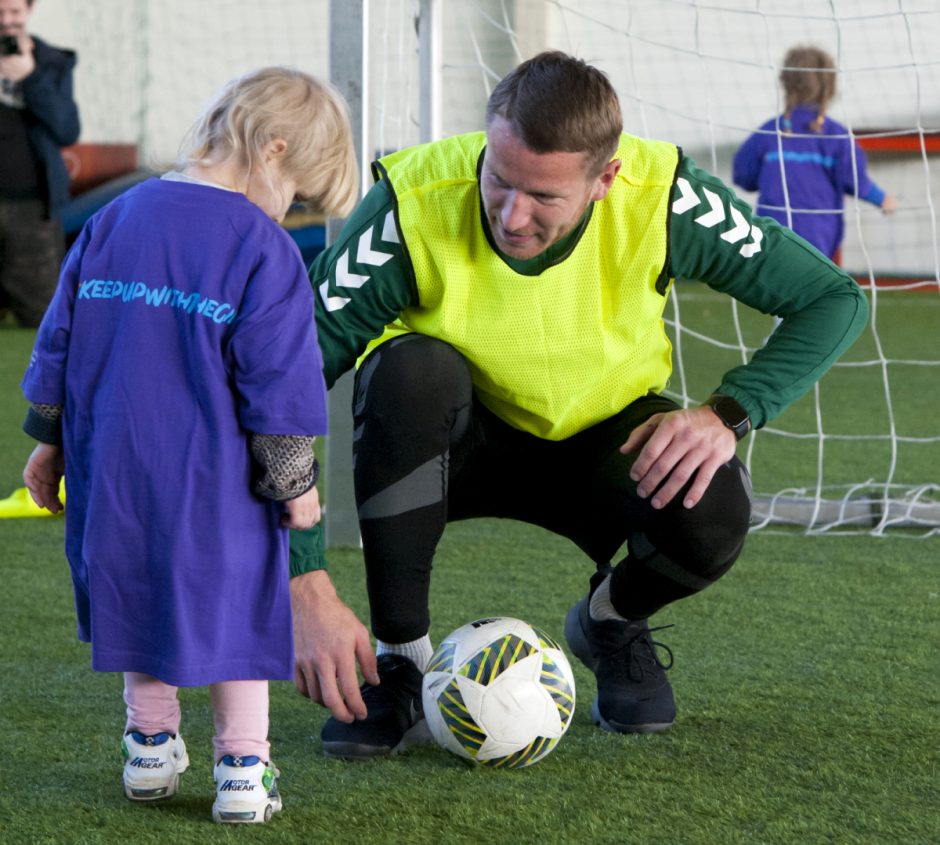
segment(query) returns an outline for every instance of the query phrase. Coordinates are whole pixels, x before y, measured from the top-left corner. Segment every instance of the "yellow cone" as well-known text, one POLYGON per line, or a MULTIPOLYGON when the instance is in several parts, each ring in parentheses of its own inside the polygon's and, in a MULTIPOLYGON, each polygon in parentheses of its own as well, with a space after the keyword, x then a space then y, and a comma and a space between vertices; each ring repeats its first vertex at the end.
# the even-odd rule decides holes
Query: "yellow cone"
MULTIPOLYGON (((47 517, 61 516, 64 511, 54 514, 44 508, 40 508, 32 499, 26 487, 14 491, 12 495, 0 501, 0 518, 47 517)), ((60 501, 65 502, 65 489, 64 477, 60 483, 59 494, 60 501)))

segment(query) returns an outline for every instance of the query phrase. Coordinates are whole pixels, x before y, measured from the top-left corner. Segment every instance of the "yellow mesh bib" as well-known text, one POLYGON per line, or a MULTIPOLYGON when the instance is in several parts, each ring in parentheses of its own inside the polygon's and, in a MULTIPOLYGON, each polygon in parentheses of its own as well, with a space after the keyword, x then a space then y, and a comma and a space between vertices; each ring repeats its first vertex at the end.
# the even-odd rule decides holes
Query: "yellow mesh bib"
POLYGON ((370 348, 403 332, 416 332, 443 340, 461 352, 468 361, 477 395, 488 408, 510 425, 550 440, 562 440, 615 414, 638 397, 664 388, 671 372, 671 348, 662 323, 666 289, 656 290, 667 255, 667 214, 678 156, 677 147, 624 135, 615 157, 624 162, 606 198, 594 204, 592 220, 568 258, 534 277, 515 273, 489 245, 482 224, 476 166, 486 138, 481 132, 401 151, 379 161, 379 169, 394 190, 399 223, 415 273, 421 306, 407 309, 370 348))

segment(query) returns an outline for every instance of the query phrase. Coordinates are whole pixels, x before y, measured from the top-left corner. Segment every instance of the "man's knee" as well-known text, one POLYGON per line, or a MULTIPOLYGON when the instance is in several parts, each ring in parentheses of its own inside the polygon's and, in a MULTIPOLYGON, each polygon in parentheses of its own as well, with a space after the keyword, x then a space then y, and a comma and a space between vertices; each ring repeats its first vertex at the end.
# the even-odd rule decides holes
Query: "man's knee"
POLYGON ((706 589, 729 570, 740 554, 748 531, 750 514, 750 483, 745 467, 736 459, 717 472, 706 495, 694 508, 687 509, 681 506, 681 495, 629 538, 629 556, 614 568, 611 584, 611 599, 619 613, 629 618, 646 618, 666 605, 706 589))
POLYGON ((749 529, 751 509, 751 483, 746 467, 735 457, 716 473, 705 496, 694 508, 688 509, 681 505, 681 496, 677 496, 673 507, 664 510, 656 528, 648 532, 650 539, 659 551, 675 561, 680 561, 685 569, 711 581, 716 580, 730 568, 740 554, 749 529))
POLYGON ((383 343, 368 356, 357 372, 354 402, 354 414, 359 415, 378 406, 384 408, 421 411, 444 407, 458 407, 469 404, 473 391, 467 361, 449 344, 417 334, 408 334, 383 343))
POLYGON ((365 360, 357 373, 353 404, 356 494, 371 495, 412 472, 434 466, 435 478, 443 471, 445 485, 454 448, 460 451, 471 428, 472 388, 468 366, 462 356, 448 344, 419 335, 406 335, 382 344, 365 360))

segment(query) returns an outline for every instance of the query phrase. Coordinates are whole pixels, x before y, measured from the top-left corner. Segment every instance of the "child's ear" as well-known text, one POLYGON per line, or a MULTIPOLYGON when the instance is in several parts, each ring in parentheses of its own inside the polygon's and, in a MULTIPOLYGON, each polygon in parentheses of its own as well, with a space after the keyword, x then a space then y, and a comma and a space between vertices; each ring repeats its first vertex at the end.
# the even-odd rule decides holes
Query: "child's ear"
POLYGON ((264 156, 266 161, 283 156, 287 149, 287 142, 281 138, 275 138, 270 140, 264 145, 263 150, 264 156))

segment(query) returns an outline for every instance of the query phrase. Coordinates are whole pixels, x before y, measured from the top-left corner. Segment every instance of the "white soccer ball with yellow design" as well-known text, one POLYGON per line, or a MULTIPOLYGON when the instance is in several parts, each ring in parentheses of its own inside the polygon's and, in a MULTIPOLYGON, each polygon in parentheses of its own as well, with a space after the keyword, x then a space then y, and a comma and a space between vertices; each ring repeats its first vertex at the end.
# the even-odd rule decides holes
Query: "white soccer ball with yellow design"
POLYGON ((558 644, 550 637, 517 618, 484 618, 460 627, 443 640, 429 663, 423 679, 423 709, 431 733, 439 745, 460 757, 488 766, 510 768, 528 766, 546 757, 569 727, 575 706, 575 684, 569 661, 558 644))

